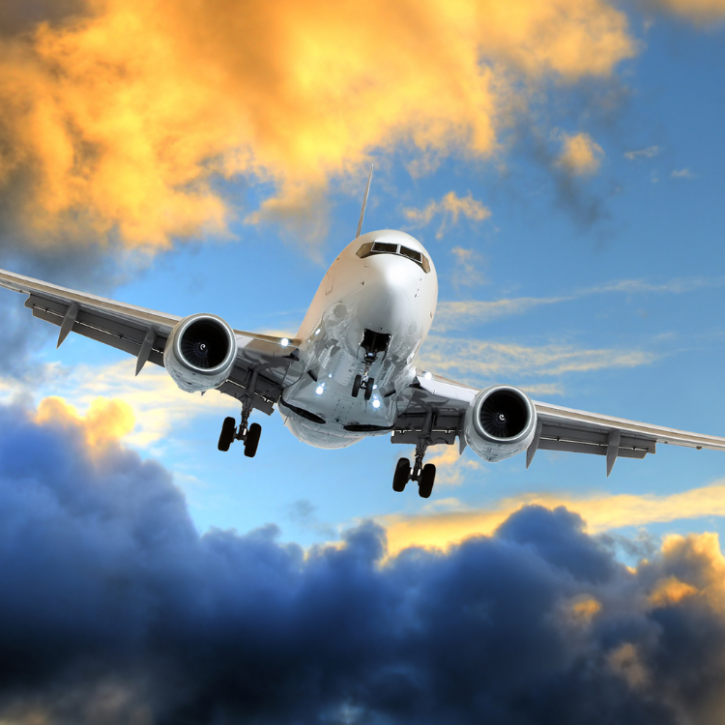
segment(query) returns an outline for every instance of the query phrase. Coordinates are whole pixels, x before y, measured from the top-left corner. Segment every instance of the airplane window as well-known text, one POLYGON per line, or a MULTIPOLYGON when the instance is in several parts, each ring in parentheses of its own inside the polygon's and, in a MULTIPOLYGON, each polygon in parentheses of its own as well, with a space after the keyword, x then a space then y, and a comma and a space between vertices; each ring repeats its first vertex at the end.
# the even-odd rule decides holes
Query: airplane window
POLYGON ((375 241, 377 242, 369 242, 364 244, 357 250, 356 255, 362 259, 375 254, 397 254, 404 256, 422 267, 425 273, 430 273, 430 264, 428 259, 421 253, 415 250, 395 244, 375 241))
POLYGON ((370 256, 373 245, 373 243, 369 242, 364 244, 358 249, 356 253, 358 257, 363 258, 370 256))
POLYGON ((405 256, 420 264, 422 263, 422 256, 420 252, 401 246, 400 253, 405 256))

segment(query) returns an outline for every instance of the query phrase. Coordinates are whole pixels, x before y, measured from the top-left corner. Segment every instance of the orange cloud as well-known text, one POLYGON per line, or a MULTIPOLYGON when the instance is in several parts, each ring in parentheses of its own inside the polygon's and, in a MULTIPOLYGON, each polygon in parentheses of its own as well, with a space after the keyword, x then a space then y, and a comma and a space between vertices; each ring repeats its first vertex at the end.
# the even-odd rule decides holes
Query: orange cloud
POLYGON ((56 228, 90 230, 102 239, 113 233, 131 247, 164 248, 177 236, 224 232, 236 209, 214 188, 213 179, 243 175, 272 183, 279 196, 249 222, 299 213, 299 200, 323 192, 330 178, 358 169, 371 151, 403 144, 422 155, 460 150, 483 157, 495 151, 503 107, 512 108, 514 96, 524 93, 510 81, 523 75, 529 82, 553 74, 568 81, 610 74, 618 62, 636 52, 625 15, 605 0, 433 0, 392 4, 375 0, 364 6, 331 0, 263 2, 259 0, 88 0, 89 15, 58 25, 40 25, 32 32, 0 38, 0 187, 24 183, 20 213, 37 237, 52 242, 56 228))
POLYGON ((573 136, 563 133, 562 138, 562 152, 558 159, 557 164, 571 174, 579 176, 592 175, 598 171, 601 163, 601 159, 604 153, 601 147, 586 133, 581 133, 573 136))
POLYGON ((436 234, 436 238, 442 238, 448 226, 457 224, 461 215, 472 221, 481 222, 491 216, 491 211, 479 201, 473 198, 470 191, 466 197, 460 197, 453 190, 444 195, 440 201, 431 201, 424 209, 408 208, 403 211, 408 220, 416 225, 425 226, 436 216, 440 215, 443 221, 436 234))
POLYGON ((76 427, 82 431, 85 441, 92 453, 99 453, 107 449, 109 445, 118 441, 133 431, 135 424, 135 417, 131 407, 122 400, 116 399, 98 398, 92 401, 85 415, 81 416, 77 409, 59 397, 47 397, 39 403, 35 419, 41 426, 50 424, 65 427, 76 427))
MULTIPOLYGON (((725 484, 715 484, 667 496, 637 495, 597 495, 586 497, 550 494, 525 494, 502 501, 485 509, 467 509, 449 510, 417 516, 387 516, 380 520, 386 529, 391 557, 408 546, 445 549, 473 536, 490 535, 510 516, 523 506, 535 504, 551 509, 563 506, 580 514, 585 521, 590 532, 595 533, 625 527, 711 516, 725 516, 725 484)), ((686 555, 691 559, 699 557, 703 560, 719 562, 725 579, 725 560, 719 555, 719 543, 715 535, 704 535, 696 540, 669 537, 666 541, 663 551, 672 557, 686 555)))

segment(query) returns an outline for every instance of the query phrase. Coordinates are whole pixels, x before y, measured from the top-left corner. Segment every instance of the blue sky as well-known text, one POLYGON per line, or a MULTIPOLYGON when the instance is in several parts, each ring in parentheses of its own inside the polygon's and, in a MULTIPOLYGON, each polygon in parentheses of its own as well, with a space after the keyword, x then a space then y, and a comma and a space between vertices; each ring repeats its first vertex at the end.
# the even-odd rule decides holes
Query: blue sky
MULTIPOLYGON (((437 264, 440 285, 439 312, 420 364, 475 386, 501 381, 521 386, 543 401, 706 433, 725 434, 722 411, 724 330, 720 313, 725 292, 722 240, 725 212, 721 199, 725 151, 720 143, 725 59, 722 30, 660 15, 652 22, 632 11, 630 31, 637 54, 615 65, 606 77, 576 81, 548 78, 513 124, 501 124, 497 148, 487 155, 467 155, 464 149, 438 154, 432 171, 411 174, 422 153, 403 144, 365 148, 365 161, 377 164, 365 229, 402 228, 422 240, 437 264), (561 162, 565 139, 582 134, 595 147, 592 170, 569 169, 561 162), (428 221, 414 215, 451 194, 470 203, 457 217, 437 206, 428 221)), ((309 449, 286 432, 278 415, 260 421, 265 428, 258 458, 246 461, 239 450, 218 454, 215 443, 223 415, 236 413, 236 402, 212 395, 168 414, 162 436, 135 444, 169 468, 188 497, 193 519, 200 532, 216 527, 247 531, 275 521, 286 538, 305 544, 335 538, 343 527, 362 519, 488 509, 512 497, 553 493, 572 500, 594 496, 667 496, 720 481, 725 463, 718 453, 666 449, 642 462, 621 460, 608 480, 601 459, 541 452, 528 472, 522 456, 498 465, 483 464, 467 451, 461 462, 444 465, 432 502, 391 492, 389 479, 397 457, 408 452, 375 438, 339 452, 309 449)), ((126 282, 100 290, 121 300, 183 315, 206 310, 223 316, 240 330, 295 332, 324 270, 354 233, 365 177, 362 163, 352 172, 331 177, 324 202, 310 201, 310 223, 278 219, 251 225, 249 215, 276 191, 273 185, 238 176, 214 183, 234 213, 226 231, 173 237, 172 248, 147 256, 124 251, 115 261, 126 282)), ((134 388, 130 363, 108 374, 123 356, 76 338, 56 352, 51 337, 34 355, 69 378, 41 380, 35 396, 59 394, 83 410, 89 401, 88 379, 103 375, 103 395, 121 398, 134 388), (79 376, 72 371, 81 363, 93 372, 79 376)), ((720 517, 643 522, 653 534, 721 529, 720 517)), ((155 403, 147 402, 163 418, 164 400, 155 403)), ((138 410, 137 431, 143 427, 145 411, 138 410)))

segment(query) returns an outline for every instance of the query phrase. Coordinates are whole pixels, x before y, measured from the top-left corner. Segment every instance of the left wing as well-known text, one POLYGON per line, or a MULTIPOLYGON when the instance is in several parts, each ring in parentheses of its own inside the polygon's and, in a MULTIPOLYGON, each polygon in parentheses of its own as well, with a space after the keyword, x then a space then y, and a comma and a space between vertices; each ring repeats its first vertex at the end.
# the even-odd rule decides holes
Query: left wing
MULTIPOLYGON (((182 317, 152 310, 69 289, 6 271, 0 269, 0 286, 28 295, 25 306, 31 309, 34 316, 60 327, 58 347, 71 331, 131 354, 137 358, 136 375, 148 361, 163 367, 163 354, 169 334, 182 317)), ((238 399, 251 398, 252 405, 269 415, 281 394, 282 384, 297 353, 297 340, 234 330, 239 351, 230 377, 217 389, 238 399)))
MULTIPOLYGON (((654 454, 658 443, 702 449, 725 450, 725 438, 687 432, 667 427, 657 426, 615 417, 576 410, 539 402, 533 400, 538 420, 535 437, 527 452, 527 468, 537 450, 555 450, 607 456, 607 476, 611 471, 617 457, 642 459, 649 453, 654 454)), ((458 435, 461 452, 466 444, 464 438, 464 421, 466 409, 479 391, 432 374, 418 371, 415 380, 399 397, 398 413, 392 439, 393 443, 417 443, 421 437, 429 436, 430 445, 441 443, 453 444, 458 435)))

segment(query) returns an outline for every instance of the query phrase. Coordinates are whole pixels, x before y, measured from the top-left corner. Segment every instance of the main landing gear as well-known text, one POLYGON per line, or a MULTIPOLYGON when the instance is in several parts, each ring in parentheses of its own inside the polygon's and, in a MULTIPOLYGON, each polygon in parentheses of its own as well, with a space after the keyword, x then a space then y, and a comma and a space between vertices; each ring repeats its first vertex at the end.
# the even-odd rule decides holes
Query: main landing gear
POLYGON ((393 481, 393 490, 397 492, 402 492, 409 481, 417 481, 419 496, 423 498, 429 498, 432 492, 435 480, 436 473, 436 469, 435 465, 430 463, 423 465, 423 459, 428 444, 424 441, 418 443, 416 447, 415 463, 411 472, 411 464, 409 458, 401 458, 397 463, 393 481))
POLYGON ((255 422, 248 426, 249 417, 252 409, 250 405, 244 405, 242 409, 242 415, 240 424, 237 429, 234 417, 228 417, 224 420, 218 443, 218 449, 225 452, 229 450, 231 444, 236 440, 240 440, 244 442, 244 455, 251 458, 255 456, 261 435, 261 426, 255 422))

